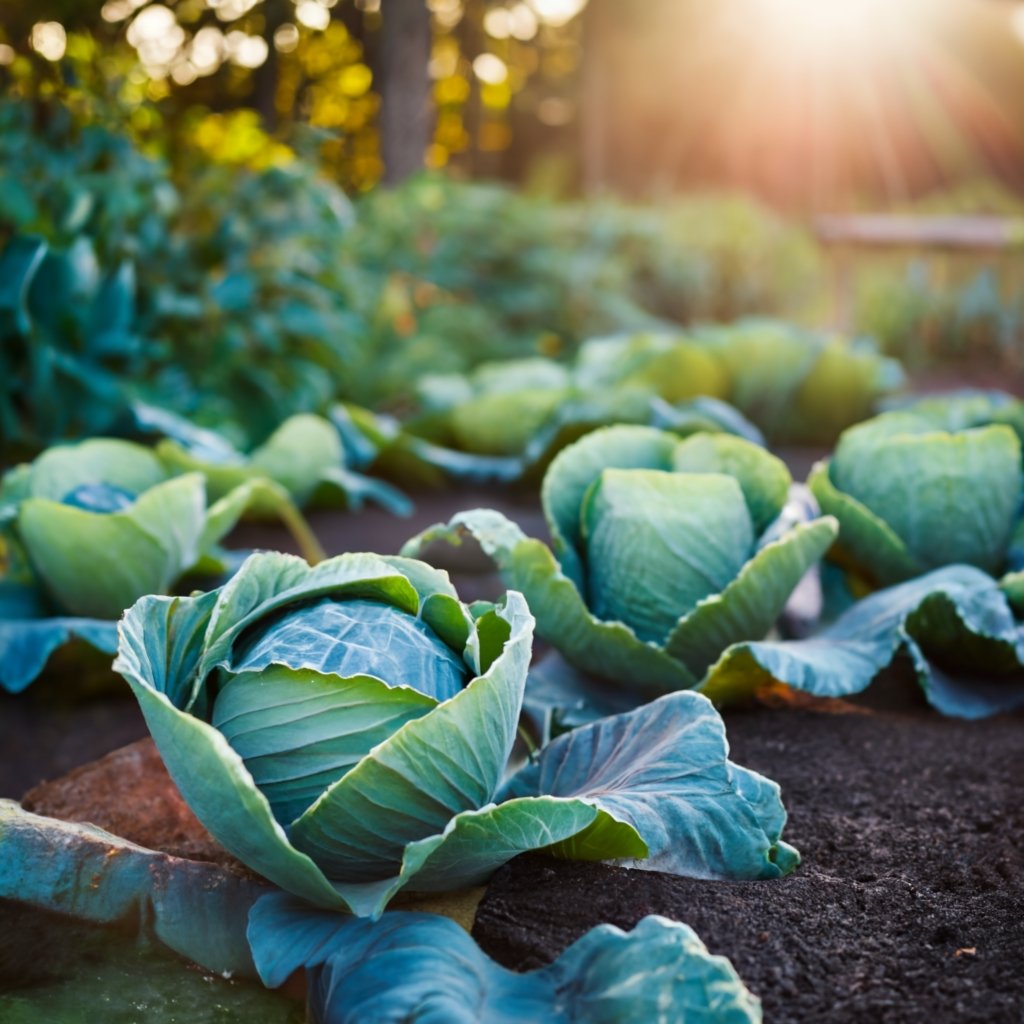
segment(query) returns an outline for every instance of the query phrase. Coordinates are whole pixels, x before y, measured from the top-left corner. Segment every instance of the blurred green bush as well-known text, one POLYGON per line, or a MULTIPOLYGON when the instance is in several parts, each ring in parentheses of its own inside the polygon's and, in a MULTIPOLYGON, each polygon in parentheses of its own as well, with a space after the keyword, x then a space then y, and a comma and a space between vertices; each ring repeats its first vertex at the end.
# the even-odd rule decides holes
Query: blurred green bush
POLYGON ((536 355, 568 361, 588 337, 795 309, 814 297, 821 276, 816 251, 806 234, 749 201, 725 197, 684 200, 656 208, 600 203, 558 203, 501 188, 426 176, 365 196, 356 207, 310 163, 296 158, 258 168, 213 162, 199 149, 174 152, 174 169, 108 126, 87 123, 54 100, 0 102, 0 328, 3 353, 0 417, 5 448, 32 450, 57 439, 109 431, 133 398, 165 406, 203 425, 217 426, 242 447, 258 442, 289 414, 323 409, 337 397, 400 411, 410 408, 424 373, 465 372, 483 362, 536 355))

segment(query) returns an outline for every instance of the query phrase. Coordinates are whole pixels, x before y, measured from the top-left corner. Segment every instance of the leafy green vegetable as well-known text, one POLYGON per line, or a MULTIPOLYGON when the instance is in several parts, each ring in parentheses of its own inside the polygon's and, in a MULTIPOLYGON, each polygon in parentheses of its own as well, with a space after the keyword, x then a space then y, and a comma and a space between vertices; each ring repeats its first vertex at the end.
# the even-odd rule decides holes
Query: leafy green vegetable
POLYGON ((597 339, 584 343, 572 368, 541 357, 482 364, 469 374, 427 375, 419 385, 419 397, 426 414, 409 425, 435 440, 464 452, 519 459, 523 476, 541 473, 560 449, 593 429, 615 423, 656 424, 684 435, 700 430, 730 432, 762 443, 758 430, 718 397, 727 391, 727 379, 719 361, 696 345, 669 335, 648 334, 617 338, 597 339))
POLYGON ((117 649, 116 622, 55 614, 53 607, 36 588, 28 584, 0 578, 0 687, 12 693, 21 692, 39 676, 56 650, 68 643, 79 640, 104 654, 113 656, 117 649))
POLYGON ((892 585, 943 565, 966 562, 993 574, 1006 568, 1024 487, 1019 439, 1009 426, 998 424, 950 433, 936 428, 931 418, 910 412, 887 413, 845 432, 831 461, 816 466, 808 483, 823 510, 840 520, 840 535, 832 558, 866 586, 892 585))
POLYGON ((498 513, 486 510, 462 513, 419 534, 405 545, 404 554, 416 555, 437 539, 456 544, 468 533, 497 564, 506 585, 523 591, 538 621, 538 632, 575 667, 643 697, 700 686, 724 650, 734 643, 763 638, 778 617, 795 586, 835 539, 836 523, 828 518, 796 523, 782 516, 790 476, 780 461, 747 441, 724 435, 698 435, 685 441, 651 428, 623 426, 596 431, 566 449, 554 460, 543 481, 542 501, 553 540, 553 552, 498 513))
POLYGON ((15 235, 0 253, 0 442, 31 447, 71 434, 99 433, 112 428, 124 406, 124 379, 143 365, 141 340, 134 332, 135 274, 133 264, 127 259, 103 272, 90 239, 80 236, 63 250, 34 235, 15 235))
POLYGON ((680 1024, 697 1019, 713 1024, 755 1024, 761 1020, 760 1002, 748 992, 727 959, 710 955, 690 927, 655 915, 644 918, 629 933, 607 924, 591 930, 566 950, 551 966, 518 975, 492 962, 455 922, 429 913, 393 912, 377 923, 309 909, 290 897, 274 894, 258 902, 251 913, 248 934, 259 973, 268 986, 280 986, 295 969, 307 968, 311 1010, 316 1024, 341 1024, 372 1019, 415 1020, 429 1016, 455 1024, 473 1024, 478 1021, 526 1024, 541 1020, 559 1024, 610 1024, 659 1020, 667 1024, 680 1024))
POLYGON ((437 891, 479 884, 515 854, 537 848, 596 859, 654 857, 653 864, 715 877, 775 877, 796 865, 794 852, 778 838, 785 818, 775 785, 728 763, 721 723, 707 702, 693 695, 602 724, 594 736, 619 754, 589 768, 572 747, 552 748, 541 757, 574 762, 574 792, 550 794, 526 777, 506 800, 497 792, 516 737, 534 622, 520 593, 509 593, 504 604, 470 611, 459 603, 446 575, 410 559, 362 554, 343 555, 312 568, 290 555, 252 555, 223 589, 189 598, 144 597, 123 619, 117 668, 131 684, 171 775, 198 817, 227 849, 272 882, 316 905, 376 917, 400 888, 437 891), (642 751, 647 750, 643 786, 631 784, 642 751), (678 751, 675 739, 688 727, 695 736, 687 751, 678 751), (672 855, 664 848, 677 821, 680 825, 672 855), (692 758, 702 767, 697 773, 678 770, 692 758), (717 838, 705 845, 697 833, 703 828, 717 838))
POLYGON ((566 366, 536 358, 506 361, 504 377, 497 373, 498 364, 485 364, 466 375, 426 376, 418 392, 425 415, 411 425, 438 441, 467 451, 523 457, 528 467, 542 462, 541 469, 560 448, 598 426, 625 423, 653 425, 688 434, 700 430, 722 431, 760 442, 760 429, 775 441, 814 443, 833 441, 842 429, 872 413, 882 397, 900 387, 903 375, 897 363, 882 359, 869 343, 813 334, 779 322, 751 320, 725 327, 699 328, 688 334, 661 330, 592 339, 581 345, 574 363, 566 366))
POLYGON ((967 718, 978 718, 1024 706, 1024 630, 1013 615, 1013 579, 1000 586, 994 579, 970 565, 950 565, 863 598, 818 635, 805 640, 741 644, 725 652, 711 674, 706 693, 717 701, 746 695, 772 679, 819 696, 846 696, 863 690, 896 658, 908 659, 929 702, 942 713, 967 718))
POLYGON ((694 335, 724 362, 732 383, 726 398, 761 428, 774 443, 831 443, 844 428, 872 414, 881 398, 900 389, 903 383, 903 372, 897 361, 882 357, 872 342, 812 333, 778 321, 751 319, 734 324, 698 330, 694 335))
POLYGON ((996 390, 960 389, 952 392, 890 401, 886 403, 886 410, 907 412, 931 422, 936 429, 954 433, 972 428, 1002 423, 1011 427, 1024 442, 1024 402, 1011 394, 996 390))
MULTIPOLYGON (((356 509, 366 500, 373 500, 388 510, 400 515, 410 514, 412 503, 396 489, 383 482, 357 474, 347 467, 345 449, 336 429, 328 419, 310 414, 299 414, 286 419, 264 443, 246 456, 214 432, 197 428, 187 421, 165 410, 135 403, 132 412, 139 427, 168 435, 156 447, 156 455, 171 473, 202 472, 211 501, 250 481, 263 479, 273 481, 285 490, 297 506, 334 501, 356 509)), ((280 511, 272 505, 269 509, 257 510, 274 514, 280 511)))
POLYGON ((8 564, 0 585, 0 686, 20 691, 37 676, 54 650, 74 637, 113 654, 113 624, 126 608, 144 595, 167 592, 183 575, 196 570, 223 572, 226 562, 219 543, 248 508, 277 511, 312 555, 320 554, 318 543, 285 491, 274 482, 257 476, 238 484, 208 507, 204 475, 194 472, 172 478, 154 451, 124 440, 94 439, 77 444, 51 447, 32 463, 13 468, 0 481, 0 533, 8 564))

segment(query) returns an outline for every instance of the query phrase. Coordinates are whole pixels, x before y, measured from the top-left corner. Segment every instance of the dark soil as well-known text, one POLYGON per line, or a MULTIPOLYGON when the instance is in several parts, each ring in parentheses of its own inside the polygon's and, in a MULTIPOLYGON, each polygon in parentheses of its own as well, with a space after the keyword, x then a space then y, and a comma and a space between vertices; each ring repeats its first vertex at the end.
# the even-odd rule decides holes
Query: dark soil
POLYGON ((975 1022, 1021 1024, 1024 1011, 1024 715, 971 723, 942 719, 930 711, 839 714, 761 708, 726 715, 733 759, 778 780, 791 818, 784 836, 802 850, 804 862, 794 875, 779 881, 736 883, 708 882, 592 864, 574 864, 537 856, 520 858, 496 874, 478 911, 473 934, 488 953, 507 966, 524 970, 549 961, 589 928, 605 921, 627 928, 647 914, 659 914, 690 923, 712 951, 729 957, 749 987, 762 998, 767 1022, 975 1022))

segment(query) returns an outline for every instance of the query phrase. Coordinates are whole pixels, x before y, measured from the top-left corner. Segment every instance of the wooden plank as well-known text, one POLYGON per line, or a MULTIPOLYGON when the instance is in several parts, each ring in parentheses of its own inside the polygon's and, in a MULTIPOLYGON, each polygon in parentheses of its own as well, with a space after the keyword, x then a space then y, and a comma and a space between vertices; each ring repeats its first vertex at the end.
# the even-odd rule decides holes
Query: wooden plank
POLYGON ((989 216, 938 216, 934 217, 871 214, 847 216, 824 216, 816 219, 814 227, 818 239, 825 245, 882 249, 889 248, 924 248, 991 251, 995 250, 1024 249, 1024 219, 989 216))

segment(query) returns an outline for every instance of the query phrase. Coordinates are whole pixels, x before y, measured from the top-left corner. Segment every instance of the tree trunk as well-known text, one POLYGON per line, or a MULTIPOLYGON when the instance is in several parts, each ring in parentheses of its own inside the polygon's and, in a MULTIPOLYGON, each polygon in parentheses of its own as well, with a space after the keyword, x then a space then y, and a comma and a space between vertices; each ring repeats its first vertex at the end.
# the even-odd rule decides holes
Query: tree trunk
POLYGON ((381 72, 380 91, 382 98, 381 130, 385 183, 395 184, 422 169, 430 137, 432 116, 428 68, 431 40, 430 14, 424 0, 383 0, 381 11, 380 64, 381 72))
POLYGON ((581 112, 582 172, 584 191, 590 197, 607 191, 611 183, 609 124, 611 119, 612 85, 608 59, 607 46, 611 31, 609 25, 610 13, 606 0, 591 0, 584 12, 583 63, 582 67, 583 97, 581 112))
POLYGON ((254 71, 253 80, 252 104, 259 113, 265 129, 272 132, 277 126, 276 98, 279 70, 278 56, 274 43, 274 35, 278 28, 288 20, 289 6, 281 0, 267 0, 264 6, 264 29, 262 35, 268 46, 268 55, 266 61, 254 71))

